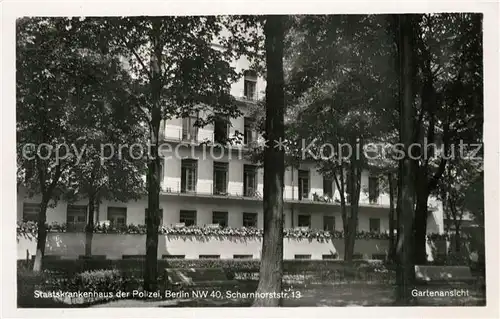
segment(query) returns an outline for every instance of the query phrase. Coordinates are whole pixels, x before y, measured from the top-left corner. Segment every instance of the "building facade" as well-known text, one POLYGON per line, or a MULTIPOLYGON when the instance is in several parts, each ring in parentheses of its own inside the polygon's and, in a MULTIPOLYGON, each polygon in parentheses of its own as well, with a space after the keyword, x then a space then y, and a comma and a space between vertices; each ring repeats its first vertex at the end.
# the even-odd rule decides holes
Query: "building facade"
MULTIPOLYGON (((223 121, 201 128, 195 126, 197 117, 206 114, 194 114, 190 117, 169 120, 162 123, 160 131, 164 146, 160 148, 162 154, 160 207, 162 211, 162 225, 170 227, 195 226, 202 227, 263 228, 262 196, 263 192, 263 169, 250 161, 245 154, 246 145, 259 141, 260 137, 253 129, 251 119, 247 117, 250 105, 262 97, 265 82, 249 70, 243 78, 232 86, 231 92, 236 98, 243 116, 229 119, 230 124, 223 121), (210 145, 235 136, 241 136, 242 144, 223 148, 210 145)), ((303 162, 298 167, 287 167, 285 173, 284 202, 284 227, 332 231, 342 231, 342 222, 338 191, 334 182, 321 175, 313 163, 303 162)), ((194 258, 209 256, 216 258, 234 258, 238 256, 260 258, 261 240, 255 239, 239 242, 228 240, 188 241, 166 236, 164 246, 160 240, 159 256, 172 255, 194 258)), ((47 210, 47 223, 67 224, 68 232, 48 240, 48 254, 62 255, 76 258, 82 254, 83 232, 87 218, 87 202, 83 200, 75 203, 60 202, 47 210), (62 237, 64 242, 60 249, 56 248, 62 237)), ((389 196, 379 189, 379 181, 366 171, 361 176, 362 189, 359 206, 358 232, 387 233, 389 229, 389 196)), ((94 218, 96 222, 117 225, 144 225, 147 202, 145 198, 125 203, 104 201, 99 205, 94 218)), ((99 234, 94 237, 93 251, 108 258, 119 258, 126 255, 143 255, 145 249, 144 238, 132 235, 99 234)), ((285 258, 321 259, 326 255, 335 254, 342 259, 343 241, 325 243, 285 239, 285 258)), ((31 197, 21 188, 18 193, 18 220, 36 220, 40 198, 36 196, 31 197)), ((356 242, 355 252, 366 258, 386 254, 388 245, 387 240, 363 239, 356 242)), ((443 233, 443 215, 441 205, 432 199, 428 222, 428 233, 443 233)), ((18 259, 34 253, 33 243, 22 241, 24 246, 18 248, 18 259)), ((243 58, 234 63, 237 71, 246 70, 250 64, 243 58)))

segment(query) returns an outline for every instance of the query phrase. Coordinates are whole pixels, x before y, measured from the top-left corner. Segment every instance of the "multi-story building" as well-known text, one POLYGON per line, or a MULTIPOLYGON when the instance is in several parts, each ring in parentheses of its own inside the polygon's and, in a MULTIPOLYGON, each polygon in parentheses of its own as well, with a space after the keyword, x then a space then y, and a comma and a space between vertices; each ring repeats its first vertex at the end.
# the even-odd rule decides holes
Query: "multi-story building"
MULTIPOLYGON (((174 119, 163 122, 161 126, 161 135, 167 147, 162 147, 160 207, 162 211, 162 224, 166 226, 208 226, 217 224, 223 227, 238 228, 263 228, 263 170, 245 157, 245 146, 257 140, 259 136, 252 128, 251 119, 247 117, 250 105, 262 97, 266 82, 248 70, 242 79, 233 85, 231 93, 235 96, 243 116, 230 119, 230 125, 222 121, 202 128, 195 127, 196 118, 205 114, 195 114, 190 117, 174 119), (212 147, 210 142, 216 142, 231 136, 238 132, 242 133, 243 144, 226 148, 212 147)), ((339 191, 332 180, 327 179, 319 173, 314 163, 304 162, 298 168, 288 167, 285 172, 284 203, 284 227, 342 231, 342 222, 339 201, 339 191), (332 200, 317 200, 325 196, 332 200)), ((163 246, 160 241, 159 256, 172 255, 194 258, 205 256, 228 258, 245 256, 259 258, 261 246, 260 239, 237 242, 229 240, 197 241, 176 240, 169 238, 163 246)), ((378 179, 363 171, 361 179, 362 189, 359 207, 358 232, 387 233, 389 229, 389 196, 379 190, 378 179)), ((126 203, 103 201, 96 211, 95 221, 117 225, 145 224, 146 198, 126 203)), ((314 241, 285 239, 285 258, 307 258, 320 259, 335 253, 342 257, 342 243, 321 243, 314 241)), ((47 212, 47 223, 66 223, 69 229, 83 231, 87 218, 87 201, 82 201, 69 204, 61 201, 54 207, 50 207, 47 212)), ((110 234, 101 234, 108 237, 93 245, 97 254, 103 254, 110 258, 119 258, 125 255, 144 255, 144 239, 132 239, 128 237, 115 238, 110 234)), ((48 248, 48 254, 59 254, 76 257, 82 253, 82 233, 68 233, 60 235, 53 243, 63 240, 62 249, 48 248)), ((363 239, 356 242, 355 253, 368 258, 385 254, 387 249, 387 240, 363 239)), ((39 200, 37 196, 29 198, 21 189, 18 195, 18 219, 36 220, 39 200)), ((428 233, 443 233, 443 216, 439 203, 430 201, 437 208, 429 213, 428 233)), ((19 258, 24 258, 26 249, 34 255, 33 243, 24 242, 26 246, 19 248, 19 258)), ((243 58, 234 63, 238 71, 247 69, 250 63, 243 58)), ((100 236, 94 236, 94 240, 99 240, 100 236)))

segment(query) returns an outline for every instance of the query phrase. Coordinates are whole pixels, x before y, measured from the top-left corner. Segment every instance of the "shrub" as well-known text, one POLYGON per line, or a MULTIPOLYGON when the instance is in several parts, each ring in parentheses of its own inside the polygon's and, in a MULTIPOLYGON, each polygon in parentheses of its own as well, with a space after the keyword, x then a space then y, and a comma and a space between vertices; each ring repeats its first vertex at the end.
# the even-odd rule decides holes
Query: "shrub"
POLYGON ((70 286, 68 287, 70 291, 78 291, 80 290, 85 291, 108 292, 113 292, 117 291, 122 290, 124 285, 124 281, 121 274, 117 269, 113 269, 107 270, 102 269, 100 270, 92 270, 83 272, 79 274, 70 282, 70 286))
MULTIPOLYGON (((76 291, 80 290, 87 291, 129 291, 142 288, 143 281, 144 261, 140 260, 50 260, 44 261, 44 266, 51 274, 50 278, 46 279, 54 288, 69 291, 76 291)), ((387 268, 383 261, 368 261, 360 260, 347 263, 341 260, 284 260, 284 275, 289 276, 297 275, 310 278, 315 282, 348 282, 354 280, 387 281, 394 275, 392 270, 387 268)), ((165 259, 158 260, 159 282, 164 282, 164 269, 169 268, 222 268, 228 279, 249 280, 257 280, 260 267, 260 260, 254 259, 165 259)), ((19 269, 30 266, 30 262, 18 261, 19 269)))
POLYGON ((31 269, 19 268, 17 274, 17 303, 19 307, 64 307, 65 305, 60 302, 51 299, 35 298, 35 290, 47 291, 50 290, 62 290, 66 285, 67 279, 56 274, 55 272, 47 270, 37 273, 32 272, 31 269))

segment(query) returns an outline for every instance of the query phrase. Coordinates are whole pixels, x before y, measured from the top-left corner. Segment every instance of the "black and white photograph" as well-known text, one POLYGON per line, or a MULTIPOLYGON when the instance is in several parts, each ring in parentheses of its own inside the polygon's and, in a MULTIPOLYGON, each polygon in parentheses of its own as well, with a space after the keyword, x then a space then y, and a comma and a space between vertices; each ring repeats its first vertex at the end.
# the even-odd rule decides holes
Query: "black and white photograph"
MULTIPOLYGON (((235 308, 244 316, 252 316, 248 308, 280 308, 340 307, 349 315, 347 307, 415 307, 454 309, 450 317, 458 318, 473 307, 480 318, 498 311, 498 281, 498 234, 498 117, 488 119, 486 109, 499 108, 484 97, 498 94, 498 83, 485 82, 486 71, 498 82, 498 70, 488 71, 485 62, 485 12, 449 9, 432 11, 432 6, 423 6, 421 12, 335 12, 334 1, 329 12, 257 13, 188 13, 196 3, 185 2, 187 13, 170 12, 167 5, 151 13, 110 14, 120 3, 97 15, 99 3, 94 1, 92 14, 76 8, 69 13, 11 15, 12 50, 2 49, 5 55, 15 53, 15 64, 2 93, 13 96, 3 107, 12 111, 4 118, 11 143, 6 145, 2 202, 10 202, 10 219, 1 225, 9 237, 16 223, 15 243, 4 245, 2 263, 15 263, 10 280, 14 290, 3 291, 16 301, 12 307, 25 310, 75 308, 81 316, 91 316, 91 311, 130 308, 154 308, 169 317, 173 308, 235 308)), ((498 64, 498 21, 494 46, 498 64)), ((490 2, 490 7, 498 15, 498 3, 490 2)), ((327 317, 338 317, 332 309, 327 317)))

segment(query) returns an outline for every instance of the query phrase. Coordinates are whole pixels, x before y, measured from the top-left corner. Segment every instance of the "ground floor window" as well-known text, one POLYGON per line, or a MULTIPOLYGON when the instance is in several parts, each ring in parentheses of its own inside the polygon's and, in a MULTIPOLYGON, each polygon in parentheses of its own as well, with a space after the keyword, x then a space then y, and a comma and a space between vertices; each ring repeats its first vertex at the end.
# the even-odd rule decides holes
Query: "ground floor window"
POLYGON ((378 218, 370 218, 369 220, 369 224, 370 232, 375 232, 379 233, 380 231, 380 219, 378 218))
POLYGON ((295 254, 294 257, 294 259, 305 260, 309 260, 311 259, 311 255, 309 254, 295 254))
POLYGON ((85 230, 87 211, 87 206, 83 205, 68 205, 67 210, 67 221, 66 219, 67 227, 68 231, 83 231, 85 230))
POLYGON ((23 220, 26 221, 30 221, 37 222, 40 211, 40 203, 24 203, 23 206, 23 220))
POLYGON ((323 229, 326 231, 334 231, 335 229, 335 216, 330 216, 327 215, 323 216, 323 229))
POLYGON ((252 228, 258 227, 257 226, 257 213, 243 213, 243 227, 252 228))
POLYGON ((212 223, 214 224, 218 224, 222 227, 227 227, 228 223, 228 212, 214 211, 212 217, 212 223))
POLYGON ((111 225, 115 227, 120 226, 125 226, 127 223, 127 208, 125 207, 108 207, 107 215, 107 219, 109 220, 111 225))
MULTIPOLYGON (((162 225, 163 221, 163 209, 160 209, 160 220, 159 225, 162 225)), ((147 224, 147 216, 148 208, 146 208, 145 211, 144 224, 147 224)))
POLYGON ((220 255, 199 255, 199 259, 220 259, 220 255))
POLYGON ((197 214, 196 211, 181 210, 180 213, 180 215, 179 222, 185 224, 185 226, 195 226, 196 224, 197 214))
POLYGON ((322 257, 323 260, 333 260, 337 259, 337 254, 323 254, 322 257))
POLYGON ((298 227, 311 227, 311 216, 309 215, 298 215, 298 227))
POLYGON ((164 254, 163 256, 162 254, 162 259, 185 259, 185 255, 170 255, 164 254))
POLYGON ((248 255, 240 254, 235 254, 234 256, 233 254, 233 259, 253 259, 253 255, 249 254, 248 255))

